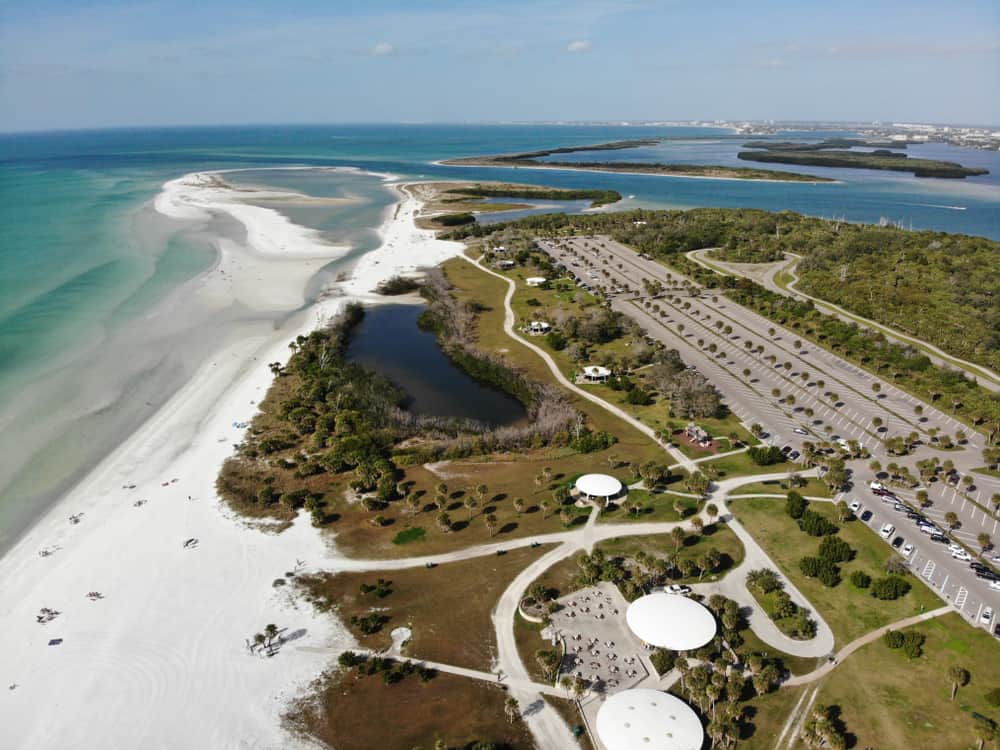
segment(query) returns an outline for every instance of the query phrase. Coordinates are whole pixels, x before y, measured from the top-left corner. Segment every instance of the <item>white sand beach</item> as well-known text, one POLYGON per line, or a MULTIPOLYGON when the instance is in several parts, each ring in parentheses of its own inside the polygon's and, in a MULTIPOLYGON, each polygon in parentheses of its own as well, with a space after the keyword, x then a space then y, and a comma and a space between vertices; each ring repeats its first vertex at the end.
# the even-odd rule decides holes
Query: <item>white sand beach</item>
MULTIPOLYGON (((287 342, 329 316, 350 297, 376 301, 371 292, 381 279, 436 263, 461 251, 461 244, 441 241, 412 223, 420 204, 401 188, 402 201, 382 228, 383 245, 362 257, 348 280, 276 331, 243 338, 218 351, 174 397, 47 513, 0 561, 0 628, 6 644, 0 656, 0 746, 15 748, 285 748, 299 743, 280 727, 282 708, 328 665, 329 655, 304 647, 349 646, 351 636, 328 616, 319 617, 272 582, 300 566, 313 566, 337 554, 304 519, 282 534, 260 532, 234 517, 218 501, 213 488, 219 468, 243 434, 235 425, 251 419, 272 378, 267 363, 288 358, 287 342), (289 640, 270 658, 248 654, 245 642, 269 623, 275 623, 289 640), (49 622, 37 622, 43 608, 59 612, 49 622)), ((277 309, 295 299, 317 267, 348 250, 324 244, 315 232, 296 226, 271 209, 247 205, 201 173, 168 183, 156 201, 157 210, 180 219, 198 220, 210 212, 226 212, 246 226, 251 252, 236 244, 222 245, 220 263, 198 280, 227 302, 238 299, 277 309)))

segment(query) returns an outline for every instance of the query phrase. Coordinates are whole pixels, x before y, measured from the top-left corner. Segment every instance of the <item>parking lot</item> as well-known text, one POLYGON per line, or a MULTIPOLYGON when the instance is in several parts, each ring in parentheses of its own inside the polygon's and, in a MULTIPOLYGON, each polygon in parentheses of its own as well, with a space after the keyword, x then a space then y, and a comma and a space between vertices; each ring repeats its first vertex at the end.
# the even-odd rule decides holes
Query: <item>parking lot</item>
MULTIPOLYGON (((636 320, 650 336, 679 351, 682 357, 711 380, 743 423, 763 425, 767 442, 801 452, 803 443, 837 440, 857 441, 872 457, 848 462, 853 489, 843 497, 861 501, 881 523, 896 513, 873 504, 867 484, 877 477, 869 467, 871 459, 908 466, 916 477, 915 461, 932 455, 955 462, 955 480, 980 464, 984 438, 948 415, 828 351, 796 337, 795 333, 741 306, 714 290, 703 289, 688 279, 606 237, 578 237, 539 241, 539 245, 580 282, 605 291, 613 307, 636 320), (886 436, 917 434, 923 443, 909 456, 889 456, 882 441, 886 436), (931 428, 954 438, 959 430, 967 436, 965 444, 946 451, 931 444, 931 428)), ((977 623, 985 602, 1000 601, 1000 593, 975 576, 967 563, 952 559, 946 545, 934 543, 914 528, 905 535, 915 549, 909 560, 911 567, 970 620, 977 623)), ((921 512, 945 530, 944 515, 955 512, 961 523, 948 533, 974 552, 978 552, 977 535, 983 531, 996 540, 1000 524, 986 504, 1000 482, 973 474, 975 481, 967 496, 950 483, 934 480, 925 487, 933 504, 921 512)), ((914 491, 898 491, 901 498, 915 505, 914 491)))

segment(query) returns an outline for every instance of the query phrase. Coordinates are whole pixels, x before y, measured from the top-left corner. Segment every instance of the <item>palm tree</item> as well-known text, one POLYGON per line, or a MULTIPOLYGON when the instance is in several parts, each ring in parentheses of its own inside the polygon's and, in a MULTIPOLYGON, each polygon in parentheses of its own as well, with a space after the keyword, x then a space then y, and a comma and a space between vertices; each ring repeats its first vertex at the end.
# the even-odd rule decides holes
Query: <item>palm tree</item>
POLYGON ((421 499, 414 493, 406 495, 404 502, 409 511, 413 514, 419 512, 421 505, 421 499))
POLYGON ((705 508, 705 511, 709 518, 713 523, 718 514, 718 507, 713 503, 708 503, 705 508))
POLYGON ((436 522, 440 530, 445 533, 450 532, 452 525, 450 517, 446 512, 442 511, 437 515, 436 522))
POLYGON ((485 502, 487 496, 489 491, 487 484, 480 484, 475 487, 475 492, 478 499, 480 503, 485 502))
POLYGON ((675 527, 670 533, 675 546, 679 550, 685 542, 687 535, 683 528, 675 527))
POLYGON ((269 649, 273 640, 278 634, 278 627, 274 624, 267 624, 264 630, 264 634, 267 640, 266 645, 269 649))
POLYGON ((504 705, 505 714, 509 723, 512 723, 520 714, 519 707, 519 703, 516 698, 511 696, 506 698, 504 705))
POLYGON ((551 509, 551 502, 548 500, 542 500, 539 504, 542 514, 543 519, 547 518, 551 509))
POLYGON ((958 688, 967 684, 970 678, 970 673, 962 667, 957 665, 952 665, 948 670, 948 677, 952 685, 951 700, 955 698, 958 688))
POLYGON ((262 633, 256 633, 254 636, 254 644, 259 647, 264 646, 267 640, 266 636, 262 633))
POLYGON ((490 538, 494 536, 496 531, 499 524, 497 516, 493 513, 489 513, 485 518, 485 524, 488 530, 490 538))
POLYGON ((514 509, 518 516, 522 514, 525 508, 525 502, 523 498, 518 497, 514 499, 512 504, 514 509))
POLYGON ((986 550, 991 547, 991 538, 989 534, 985 532, 980 532, 977 537, 977 542, 981 549, 981 555, 985 554, 986 550))
POLYGON ((470 494, 466 494, 464 501, 464 505, 468 511, 468 520, 470 523, 475 509, 478 505, 477 499, 470 494))
POLYGON ((949 529, 954 529, 958 525, 959 521, 957 514, 952 511, 950 511, 945 514, 944 520, 949 527, 949 529))
POLYGON ((977 741, 977 750, 982 750, 985 742, 994 740, 997 736, 997 726, 991 721, 976 719, 974 726, 974 731, 977 741))

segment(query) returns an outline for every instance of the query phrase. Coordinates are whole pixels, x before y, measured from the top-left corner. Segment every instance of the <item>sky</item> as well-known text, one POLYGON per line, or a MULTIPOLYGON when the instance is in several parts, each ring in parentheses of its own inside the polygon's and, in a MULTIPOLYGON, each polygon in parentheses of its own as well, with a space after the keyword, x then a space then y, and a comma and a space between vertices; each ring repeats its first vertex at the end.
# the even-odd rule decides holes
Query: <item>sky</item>
POLYGON ((934 122, 1000 125, 1000 3, 995 0, 782 1, 598 0, 367 0, 106 0, 98 3, 85 0, 0 0, 0 131, 130 126, 273 123, 572 121, 747 119, 934 122))

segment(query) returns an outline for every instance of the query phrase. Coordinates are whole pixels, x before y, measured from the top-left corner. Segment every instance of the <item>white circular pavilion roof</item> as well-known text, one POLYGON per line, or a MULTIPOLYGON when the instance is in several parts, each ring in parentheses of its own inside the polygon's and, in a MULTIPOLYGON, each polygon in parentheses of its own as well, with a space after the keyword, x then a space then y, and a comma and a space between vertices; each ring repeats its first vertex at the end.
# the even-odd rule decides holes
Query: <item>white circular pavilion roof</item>
POLYGON ((612 497, 618 494, 622 489, 622 483, 617 479, 611 476, 603 474, 587 474, 580 477, 576 480, 575 486, 578 491, 583 494, 594 497, 612 497))
POLYGON ((679 699, 667 693, 651 689, 639 689, 623 690, 613 694, 605 700, 598 711, 596 719, 596 730, 602 742, 608 750, 699 750, 703 744, 704 733, 700 719, 690 707, 679 699))
POLYGON ((677 651, 697 649, 710 641, 715 635, 717 628, 716 620, 710 611, 700 603, 685 596, 665 593, 655 593, 641 597, 630 604, 626 612, 626 621, 632 632, 644 642, 655 646, 677 651))

